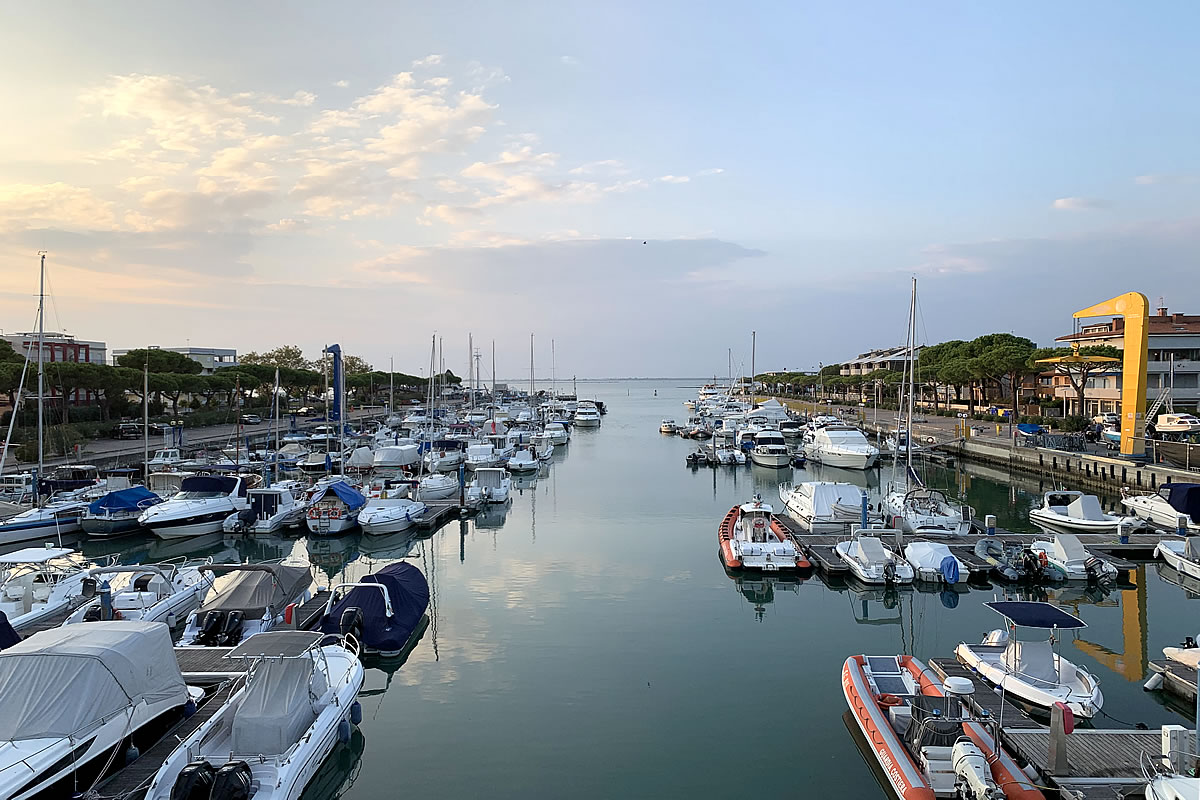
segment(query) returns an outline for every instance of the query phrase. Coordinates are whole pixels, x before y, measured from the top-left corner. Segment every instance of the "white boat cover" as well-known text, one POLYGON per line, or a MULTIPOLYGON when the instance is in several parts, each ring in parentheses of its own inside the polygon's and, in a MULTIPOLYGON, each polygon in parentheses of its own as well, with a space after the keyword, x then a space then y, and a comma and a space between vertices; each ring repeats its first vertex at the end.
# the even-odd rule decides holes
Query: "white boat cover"
POLYGON ((1059 681, 1054 661, 1054 654, 1051 643, 1047 640, 1021 641, 1010 639, 1004 654, 1004 665, 1007 670, 1026 682, 1036 685, 1057 685, 1059 681))
POLYGON ((315 668, 312 658, 306 655, 298 658, 270 659, 257 665, 245 697, 235 713, 232 726, 232 749, 235 754, 280 755, 294 744, 316 719, 317 713, 311 698, 319 698, 326 689, 324 674, 315 668))
POLYGON ((1200 648, 1164 647, 1163 652, 1168 659, 1195 669, 1200 665, 1200 648))
POLYGON ((1101 508, 1097 497, 1092 495, 1080 495, 1070 503, 1067 509, 1067 515, 1072 518, 1096 521, 1106 521, 1108 518, 1101 508))
POLYGON ((346 467, 352 469, 368 469, 372 467, 374 462, 374 455, 372 449, 365 447, 359 447, 354 449, 347 460, 346 467))
POLYGON ((888 561, 888 556, 879 539, 868 536, 860 536, 853 540, 848 552, 853 559, 865 565, 884 563, 888 561))
POLYGON ((940 571, 943 563, 946 558, 957 560, 945 544, 933 542, 918 541, 910 544, 905 548, 905 556, 908 561, 919 569, 927 570, 940 571))
POLYGON ((110 716, 141 702, 153 703, 174 699, 181 706, 188 698, 172 646, 170 629, 164 624, 129 621, 106 621, 60 627, 37 633, 0 653, 0 735, 10 740, 65 737, 94 727, 110 716))
POLYGON ((849 507, 857 507, 861 501, 862 490, 853 484, 845 483, 821 482, 814 482, 807 484, 811 492, 811 513, 813 518, 820 519, 834 518, 836 506, 849 507))
POLYGON ((416 464, 420 459, 419 445, 395 445, 377 448, 374 452, 373 463, 374 468, 401 467, 416 464))
POLYGON ((1066 563, 1074 561, 1084 561, 1090 556, 1077 537, 1073 534, 1059 533, 1054 536, 1053 549, 1055 557, 1066 563))
POLYGON ((290 566, 275 564, 233 570, 231 580, 197 610, 197 617, 202 617, 207 611, 218 610, 226 611, 237 610, 244 612, 248 618, 261 618, 269 607, 278 613, 290 602, 297 600, 313 581, 309 566, 290 566))

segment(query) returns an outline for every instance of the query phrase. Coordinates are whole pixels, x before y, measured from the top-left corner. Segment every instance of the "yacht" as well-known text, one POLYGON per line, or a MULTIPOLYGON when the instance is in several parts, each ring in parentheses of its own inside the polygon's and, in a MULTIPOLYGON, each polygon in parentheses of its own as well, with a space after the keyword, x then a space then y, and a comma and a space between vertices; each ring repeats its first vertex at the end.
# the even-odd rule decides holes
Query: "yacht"
POLYGON ((392 486, 386 481, 384 486, 372 492, 359 514, 358 522, 365 534, 376 535, 400 532, 409 528, 419 520, 427 511, 425 503, 411 499, 408 485, 392 486))
POLYGON ((873 528, 855 530, 851 539, 839 542, 835 545, 836 555, 847 565, 852 573, 862 582, 870 584, 909 584, 913 582, 915 574, 911 565, 885 545, 877 536, 869 534, 881 533, 882 529, 873 528))
POLYGON ((981 644, 960 643, 955 652, 957 659, 993 686, 1001 689, 1011 698, 1017 698, 1046 715, 1056 703, 1065 703, 1078 718, 1090 719, 1100 711, 1104 700, 1097 681, 1089 672, 1068 661, 1053 650, 1054 632, 1080 629, 1087 626, 1082 620, 1049 603, 1028 601, 996 601, 983 604, 1003 615, 1007 628, 993 630, 985 636, 981 644))
POLYGON ((530 448, 520 448, 507 462, 507 470, 515 474, 536 472, 539 468, 539 461, 530 448))
POLYGON ((172 645, 170 632, 165 626, 136 621, 111 621, 82 627, 60 627, 42 631, 0 652, 0 696, 5 697, 4 730, 0 734, 0 797, 23 800, 35 797, 66 797, 91 784, 91 777, 115 757, 130 758, 125 743, 151 727, 166 727, 182 719, 185 706, 203 696, 202 690, 190 690, 183 681, 172 645), (76 775, 84 778, 77 786, 76 775))
POLYGON ((402 561, 390 564, 354 583, 344 583, 333 586, 319 624, 319 630, 326 634, 350 635, 361 643, 364 653, 385 658, 396 657, 410 650, 422 631, 430 595, 428 582, 418 568, 412 564, 402 561))
POLYGON ((879 453, 878 449, 869 443, 862 432, 851 426, 839 424, 828 424, 807 434, 805 445, 805 454, 809 459, 827 466, 854 469, 869 469, 877 463, 879 453))
POLYGON ((87 571, 83 587, 83 596, 91 599, 68 616, 64 624, 88 623, 118 619, 165 623, 171 628, 203 602, 213 583, 212 574, 201 570, 212 560, 188 561, 180 559, 163 563, 125 566, 117 565, 95 567, 87 571))
POLYGON ((161 497, 142 486, 133 486, 111 492, 87 505, 80 515, 80 527, 90 538, 105 538, 123 535, 136 531, 140 528, 139 518, 146 509, 164 502, 161 497))
POLYGON ((763 503, 761 495, 755 495, 750 502, 733 507, 725 516, 719 526, 718 534, 721 556, 727 569, 753 569, 768 571, 803 569, 811 565, 800 553, 780 522, 774 518, 772 506, 763 503))
POLYGON ((327 639, 322 633, 303 631, 266 632, 248 638, 223 657, 243 664, 248 679, 212 717, 202 723, 171 752, 151 780, 145 796, 149 800, 177 800, 181 798, 253 798, 257 800, 296 800, 338 741, 349 741, 355 721, 361 719, 361 708, 356 700, 365 676, 356 641, 346 638, 327 639))
POLYGON ((258 564, 209 565, 201 568, 212 573, 217 579, 208 599, 197 609, 189 614, 178 647, 210 646, 232 647, 254 635, 268 631, 285 622, 288 608, 292 607, 292 613, 311 598, 312 573, 309 565, 297 566, 267 562, 258 564))
POLYGON ((367 502, 366 498, 360 491, 345 480, 339 479, 320 483, 309 497, 306 513, 306 524, 310 533, 318 535, 337 535, 354 527, 357 523, 360 512, 367 502))
POLYGON ((179 492, 161 504, 154 505, 142 512, 138 520, 140 525, 148 528, 157 536, 163 539, 192 537, 222 532, 225 519, 232 513, 247 508, 247 478, 240 475, 197 475, 182 479, 179 492))
POLYGON ((779 489, 780 498, 789 514, 812 534, 831 534, 844 533, 849 525, 861 525, 865 500, 863 490, 855 484, 836 482, 813 481, 800 483, 793 487, 781 485, 779 489))
POLYGON ((754 445, 749 454, 751 461, 759 466, 777 468, 785 468, 791 465, 791 457, 784 436, 779 430, 760 430, 754 437, 754 445))
POLYGON ((671 435, 677 433, 677 426, 674 420, 670 419, 665 419, 660 423, 660 427, 659 429, 660 433, 671 435))
POLYGON ((68 609, 83 599, 83 581, 91 565, 80 553, 72 549, 47 546, 26 548, 0 556, 0 610, 16 631, 35 625, 68 609))
POLYGON ((80 519, 88 504, 84 501, 52 499, 41 506, 28 509, 12 516, 0 523, 0 546, 16 543, 41 540, 47 537, 59 538, 63 535, 81 531, 80 519))
POLYGON ((1188 536, 1200 534, 1200 483, 1167 483, 1160 486, 1157 492, 1152 494, 1132 494, 1122 489, 1122 504, 1130 513, 1156 526, 1173 532, 1179 530, 1182 522, 1188 536))
POLYGON ((973 512, 969 506, 951 503, 941 491, 919 486, 908 490, 893 489, 882 499, 882 510, 885 518, 892 527, 913 535, 931 538, 944 537, 963 537, 971 533, 973 512))
POLYGON ((1183 539, 1162 539, 1155 548, 1155 555, 1160 558, 1184 576, 1200 579, 1200 537, 1187 537, 1183 539))
POLYGON ((1030 510, 1029 517, 1032 523, 1048 533, 1102 533, 1116 535, 1123 529, 1133 528, 1134 520, 1128 517, 1120 517, 1107 514, 1101 508, 1097 497, 1077 491, 1057 490, 1044 493, 1042 506, 1030 510))
POLYGON ((547 422, 543 427, 542 433, 548 435, 555 446, 567 445, 569 441, 569 433, 566 425, 560 422, 547 422))
POLYGON ((483 468, 475 470, 474 479, 467 487, 467 500, 472 503, 506 503, 510 497, 512 482, 506 470, 502 468, 483 468))
POLYGON ((1068 533, 1056 533, 1051 542, 1034 540, 1029 548, 1039 559, 1045 571, 1053 578, 1070 581, 1092 581, 1105 582, 1115 580, 1118 571, 1112 564, 1088 552, 1076 535, 1068 533))
POLYGON ((247 508, 229 514, 222 523, 224 533, 241 533, 264 534, 275 533, 285 528, 296 528, 303 524, 306 514, 307 502, 298 484, 292 481, 286 481, 267 487, 258 487, 247 491, 247 508))
POLYGON ((601 416, 599 411, 594 404, 586 401, 581 401, 573 417, 573 424, 579 428, 598 427, 601 425, 601 416))

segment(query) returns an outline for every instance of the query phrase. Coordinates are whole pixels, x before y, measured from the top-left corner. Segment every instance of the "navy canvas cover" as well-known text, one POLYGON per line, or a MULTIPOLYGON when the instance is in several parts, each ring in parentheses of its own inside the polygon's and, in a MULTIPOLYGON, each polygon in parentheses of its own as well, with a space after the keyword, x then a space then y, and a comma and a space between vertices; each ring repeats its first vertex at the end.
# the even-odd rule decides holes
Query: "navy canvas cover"
POLYGON ((218 475, 205 475, 201 476, 193 476, 184 478, 181 483, 181 491, 190 492, 208 492, 228 494, 234 490, 238 483, 238 478, 218 475))
POLYGON ((366 504, 366 499, 364 495, 344 481, 337 481, 323 487, 312 499, 310 503, 314 504, 332 494, 339 499, 351 510, 355 510, 366 504))
POLYGON ((364 577, 361 582, 382 584, 387 590, 393 613, 391 618, 387 617, 382 593, 373 588, 357 587, 350 589, 321 621, 322 633, 339 633, 339 625, 343 613, 347 608, 358 607, 363 613, 363 645, 370 649, 388 652, 402 650, 428 608, 429 600, 429 588, 425 577, 417 567, 406 562, 399 562, 388 565, 378 572, 364 577))
POLYGON ((21 637, 10 624, 6 615, 3 611, 0 611, 0 650, 3 650, 21 641, 21 637))
POLYGON ((1049 603, 1033 601, 995 601, 984 604, 1011 620, 1014 625, 1035 628, 1045 628, 1074 629, 1086 627, 1086 623, 1073 615, 1049 603))
POLYGON ((1193 523, 1200 524, 1200 484, 1184 483, 1168 483, 1163 487, 1169 489, 1168 501, 1172 507, 1181 514, 1187 515, 1193 523))
POLYGON ((129 488, 111 492, 89 504, 89 512, 99 514, 105 511, 113 512, 124 511, 136 511, 162 502, 162 498, 142 486, 134 486, 129 488))

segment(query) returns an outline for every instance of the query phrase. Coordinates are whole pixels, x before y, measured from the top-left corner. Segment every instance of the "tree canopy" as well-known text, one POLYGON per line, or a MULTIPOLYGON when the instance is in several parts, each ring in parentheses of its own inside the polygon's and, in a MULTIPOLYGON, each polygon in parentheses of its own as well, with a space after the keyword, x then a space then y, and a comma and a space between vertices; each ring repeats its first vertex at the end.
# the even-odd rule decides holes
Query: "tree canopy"
POLYGON ((197 361, 183 354, 169 350, 153 348, 149 349, 134 349, 117 357, 118 366, 140 370, 148 366, 149 372, 162 373, 187 374, 196 375, 202 372, 203 366, 197 361))

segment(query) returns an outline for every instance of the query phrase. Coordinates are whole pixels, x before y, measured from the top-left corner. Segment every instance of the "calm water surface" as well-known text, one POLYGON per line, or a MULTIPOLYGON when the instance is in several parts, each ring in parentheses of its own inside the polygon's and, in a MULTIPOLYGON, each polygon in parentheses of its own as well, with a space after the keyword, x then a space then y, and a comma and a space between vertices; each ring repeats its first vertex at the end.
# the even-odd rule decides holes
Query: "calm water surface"
MULTIPOLYGON (((141 538, 120 545, 126 561, 157 559, 188 553, 263 559, 295 554, 316 564, 319 583, 360 577, 397 558, 409 558, 427 574, 433 591, 430 627, 407 662, 368 665, 361 731, 325 764, 307 798, 462 797, 726 797, 736 793, 816 796, 828 789, 843 797, 884 796, 844 726, 840 668, 849 653, 904 653, 951 657, 954 645, 996 626, 1000 618, 980 606, 994 591, 889 593, 820 579, 734 578, 725 572, 717 554, 716 525, 728 508, 760 491, 771 500, 780 475, 755 467, 690 470, 683 459, 695 444, 656 432, 662 417, 685 418, 686 381, 581 383, 580 393, 608 403, 602 429, 575 431, 546 477, 525 483, 508 508, 446 527, 427 539, 352 537, 311 542, 283 539, 168 544, 141 538)), ((1149 659, 1194 630, 1197 596, 1162 580, 1153 564, 1139 568, 1134 584, 1106 593, 1082 589, 1050 590, 1049 597, 1077 612, 1090 626, 1063 644, 1063 653, 1100 677, 1112 719, 1098 721, 1101 727, 1188 721, 1140 688, 1149 659)), ((1010 487, 1007 476, 939 470, 929 480, 968 498, 980 513, 996 513, 1002 527, 1029 530, 1026 513, 1040 487, 1033 481, 1010 487)), ((792 479, 845 479, 878 490, 881 475, 809 468, 792 479)))

